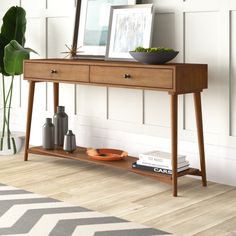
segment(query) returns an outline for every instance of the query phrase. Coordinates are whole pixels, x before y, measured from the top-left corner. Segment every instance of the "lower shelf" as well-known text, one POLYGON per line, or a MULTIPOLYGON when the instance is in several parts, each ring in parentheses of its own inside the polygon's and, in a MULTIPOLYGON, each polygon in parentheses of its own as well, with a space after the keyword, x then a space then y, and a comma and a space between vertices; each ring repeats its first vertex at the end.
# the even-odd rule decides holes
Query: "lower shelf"
MULTIPOLYGON (((45 150, 41 146, 37 147, 33 147, 28 150, 28 153, 41 155, 54 156, 58 157, 72 159, 87 162, 94 163, 105 166, 110 166, 115 168, 124 169, 128 171, 153 178, 163 182, 171 184, 172 182, 172 176, 166 174, 158 173, 142 170, 132 168, 132 163, 136 162, 138 158, 129 156, 123 160, 117 161, 99 161, 91 159, 86 153, 86 148, 78 147, 77 148, 73 153, 68 153, 64 151, 63 151, 61 147, 59 147, 53 150, 45 150)), ((198 169, 190 168, 189 169, 178 173, 178 177, 180 177, 186 175, 194 175, 201 176, 201 172, 198 169)))

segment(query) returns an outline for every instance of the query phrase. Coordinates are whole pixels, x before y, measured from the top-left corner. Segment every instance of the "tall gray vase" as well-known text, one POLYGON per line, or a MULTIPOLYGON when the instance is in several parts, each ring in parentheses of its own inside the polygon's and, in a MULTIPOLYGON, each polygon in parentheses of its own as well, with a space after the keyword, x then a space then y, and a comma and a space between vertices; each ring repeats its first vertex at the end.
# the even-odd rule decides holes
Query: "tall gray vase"
POLYGON ((52 122, 52 119, 50 118, 46 118, 46 122, 43 126, 42 131, 42 145, 44 149, 49 149, 47 150, 54 149, 54 126, 52 122))
POLYGON ((63 106, 58 106, 57 109, 57 111, 53 118, 53 122, 55 127, 55 145, 62 146, 63 146, 64 141, 64 137, 68 130, 68 117, 66 113, 65 112, 65 107, 63 106))

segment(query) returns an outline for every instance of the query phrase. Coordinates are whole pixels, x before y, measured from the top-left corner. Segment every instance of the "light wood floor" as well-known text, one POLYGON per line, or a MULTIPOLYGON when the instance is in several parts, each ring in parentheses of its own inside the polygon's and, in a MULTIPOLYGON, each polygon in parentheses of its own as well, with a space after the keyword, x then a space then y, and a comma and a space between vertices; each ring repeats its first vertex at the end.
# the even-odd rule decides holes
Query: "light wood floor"
POLYGON ((31 155, 28 162, 23 162, 22 154, 11 157, 4 157, 0 156, 0 182, 6 184, 75 204, 133 221, 170 232, 175 235, 216 236, 231 236, 236 235, 236 188, 210 182, 207 188, 203 188, 200 181, 192 178, 184 177, 179 179, 179 197, 174 199, 171 195, 171 189, 169 185, 163 184, 155 181, 151 179, 122 171, 71 160, 31 155))

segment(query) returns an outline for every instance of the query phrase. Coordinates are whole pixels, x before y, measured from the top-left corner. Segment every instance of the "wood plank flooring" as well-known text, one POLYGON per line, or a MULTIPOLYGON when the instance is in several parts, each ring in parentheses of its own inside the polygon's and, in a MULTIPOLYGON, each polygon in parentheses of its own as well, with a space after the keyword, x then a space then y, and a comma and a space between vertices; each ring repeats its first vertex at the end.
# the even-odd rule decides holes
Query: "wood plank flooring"
POLYGON ((185 236, 191 235, 198 236, 225 236, 231 236, 236 235, 236 187, 228 186, 209 182, 207 189, 202 187, 200 180, 187 177, 183 177, 179 179, 179 198, 172 198, 170 186, 145 177, 115 169, 108 168, 88 163, 51 157, 47 157, 34 155, 29 155, 29 162, 23 162, 23 154, 18 155, 5 157, 0 156, 0 182, 6 184, 75 204, 95 210, 120 217, 173 233, 174 235, 185 236))

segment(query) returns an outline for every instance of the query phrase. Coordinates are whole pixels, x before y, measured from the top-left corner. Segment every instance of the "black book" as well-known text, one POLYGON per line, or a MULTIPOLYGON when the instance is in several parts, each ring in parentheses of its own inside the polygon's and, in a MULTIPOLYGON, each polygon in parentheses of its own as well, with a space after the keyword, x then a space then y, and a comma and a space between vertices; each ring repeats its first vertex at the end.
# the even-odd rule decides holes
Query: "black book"
MULTIPOLYGON (((136 168, 137 169, 149 171, 158 173, 167 174, 171 175, 172 174, 172 170, 168 169, 154 167, 148 166, 140 165, 135 162, 132 164, 132 168, 136 168)), ((177 172, 179 172, 189 169, 189 165, 187 165, 183 167, 177 169, 177 172)))

